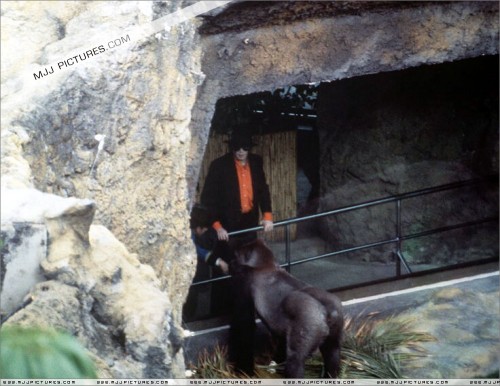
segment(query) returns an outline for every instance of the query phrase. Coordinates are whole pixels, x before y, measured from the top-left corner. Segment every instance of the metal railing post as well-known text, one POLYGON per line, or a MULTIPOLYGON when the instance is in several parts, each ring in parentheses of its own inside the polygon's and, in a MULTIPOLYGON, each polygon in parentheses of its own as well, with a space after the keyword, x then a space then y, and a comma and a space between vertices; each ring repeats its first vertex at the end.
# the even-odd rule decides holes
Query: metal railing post
POLYGON ((287 223, 285 226, 285 250, 286 268, 287 272, 291 272, 291 265, 290 246, 290 224, 287 223))
POLYGON ((396 246, 396 276, 399 277, 401 276, 401 257, 400 259, 401 253, 401 218, 401 201, 399 198, 396 202, 396 241, 397 239, 396 246))

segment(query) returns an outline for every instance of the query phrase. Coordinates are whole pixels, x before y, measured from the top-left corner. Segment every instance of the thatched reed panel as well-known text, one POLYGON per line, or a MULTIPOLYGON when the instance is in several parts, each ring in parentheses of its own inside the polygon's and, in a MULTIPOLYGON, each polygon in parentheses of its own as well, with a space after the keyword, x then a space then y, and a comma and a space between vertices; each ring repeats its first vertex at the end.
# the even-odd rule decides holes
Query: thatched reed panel
MULTIPOLYGON (((253 153, 261 155, 264 163, 264 169, 270 189, 273 208, 274 221, 284 220, 296 216, 296 206, 297 202, 296 191, 296 183, 297 177, 296 172, 296 133, 293 131, 288 131, 257 136, 253 139, 259 144, 252 149, 253 153)), ((223 135, 214 135, 209 138, 205 152, 199 179, 197 194, 198 202, 211 161, 223 155, 228 151, 227 136, 223 135)), ((285 227, 280 227, 275 229, 272 233, 264 236, 267 240, 274 241, 279 241, 284 240, 285 234, 285 227)), ((296 234, 296 228, 294 225, 291 229, 291 238, 294 239, 296 234)))
POLYGON ((207 143, 203 160, 201 167, 196 194, 196 198, 197 202, 200 202, 200 198, 203 188, 205 179, 209 169, 210 163, 215 159, 227 153, 228 151, 228 145, 226 142, 229 136, 225 135, 211 135, 207 143))

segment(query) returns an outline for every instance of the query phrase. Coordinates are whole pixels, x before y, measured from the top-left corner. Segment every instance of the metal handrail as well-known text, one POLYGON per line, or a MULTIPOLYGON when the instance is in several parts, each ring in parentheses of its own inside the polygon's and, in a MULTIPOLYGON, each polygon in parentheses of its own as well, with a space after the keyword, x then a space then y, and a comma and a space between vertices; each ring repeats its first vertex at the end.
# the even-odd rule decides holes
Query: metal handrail
MULTIPOLYGON (((364 202, 302 217, 297 217, 275 222, 274 227, 278 227, 285 226, 285 263, 280 265, 289 271, 292 266, 305 263, 312 261, 342 254, 376 247, 389 244, 396 244, 396 255, 398 258, 396 262, 396 277, 402 276, 401 269, 402 265, 410 275, 412 273, 411 269, 403 255, 401 247, 402 241, 430 235, 447 231, 480 224, 493 221, 498 221, 499 217, 495 216, 468 222, 427 230, 422 232, 404 235, 402 234, 401 207, 401 202, 407 199, 454 189, 477 185, 483 183, 494 183, 498 184, 498 175, 461 181, 400 194, 364 202), (290 226, 304 221, 325 217, 360 209, 381 205, 388 203, 396 203, 396 234, 394 238, 343 249, 327 253, 298 260, 292 262, 290 254, 290 226)), ((233 236, 243 234, 248 232, 263 231, 263 225, 251 228, 230 232, 228 236, 233 236)), ((227 275, 196 282, 192 284, 194 286, 219 281, 231 277, 227 275)))

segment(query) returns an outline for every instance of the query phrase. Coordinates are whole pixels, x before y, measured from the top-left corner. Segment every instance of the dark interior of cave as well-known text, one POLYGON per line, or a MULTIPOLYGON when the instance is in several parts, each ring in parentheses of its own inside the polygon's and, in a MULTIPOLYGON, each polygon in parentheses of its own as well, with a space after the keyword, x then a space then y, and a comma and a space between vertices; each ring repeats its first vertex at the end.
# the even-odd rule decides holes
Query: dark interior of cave
MULTIPOLYGON (((274 91, 226 98, 218 101, 212 122, 211 135, 222 134, 243 128, 252 130, 257 139, 276 132, 295 132, 295 164, 287 167, 296 168, 295 217, 368 200, 476 177, 498 175, 498 56, 489 56, 329 82, 288 86, 274 91), (407 175, 391 174, 394 168, 407 175)), ((465 231, 444 232, 445 238, 460 239, 476 233, 481 234, 472 246, 464 246, 457 242, 443 242, 443 238, 418 244, 408 242, 404 247, 409 255, 418 250, 430 254, 441 254, 433 242, 454 251, 463 247, 464 253, 447 252, 440 258, 431 259, 415 255, 410 263, 419 269, 448 265, 459 261, 498 257, 498 220, 491 224, 479 225, 465 231)), ((333 269, 317 263, 299 265, 291 272, 306 282, 314 282, 329 290, 391 275, 394 264, 390 250, 381 249, 368 258, 365 253, 342 256, 328 261, 359 261, 348 267, 349 280, 340 280, 333 269)), ((347 247, 367 241, 362 239, 343 240, 332 233, 356 231, 343 225, 340 230, 326 221, 308 221, 296 226, 292 259, 300 258, 332 248, 347 247)), ((192 288, 186 309, 185 321, 207 320, 225 313, 228 309, 213 303, 221 302, 215 283, 192 288)), ((456 211, 460 202, 476 201, 469 212, 486 217, 498 217, 498 184, 492 187, 472 189, 462 195, 453 193, 438 200, 450 200, 451 210, 456 211)), ((349 218, 344 223, 363 221, 367 228, 357 228, 357 233, 370 233, 369 228, 380 228, 376 221, 387 221, 370 213, 371 225, 365 219, 349 218)), ((428 216, 449 217, 448 213, 433 210, 430 199, 414 203, 417 212, 427 207, 428 216)), ((275 239, 269 243, 280 263, 284 263, 283 242, 275 239)), ((207 278, 218 276, 217 272, 201 267, 207 278)))

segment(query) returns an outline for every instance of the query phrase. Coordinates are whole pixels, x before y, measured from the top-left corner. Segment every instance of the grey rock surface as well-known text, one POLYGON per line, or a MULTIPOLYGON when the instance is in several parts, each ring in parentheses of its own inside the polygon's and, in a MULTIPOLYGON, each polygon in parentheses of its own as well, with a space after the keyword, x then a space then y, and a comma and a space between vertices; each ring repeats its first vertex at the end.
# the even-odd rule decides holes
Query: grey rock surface
POLYGON ((478 275, 467 280, 460 280, 444 283, 416 288, 412 291, 404 291, 388 296, 361 302, 347 301, 347 312, 351 315, 361 315, 376 311, 380 317, 396 315, 413 320, 415 330, 428 333, 436 338, 435 342, 422 343, 421 346, 426 350, 427 356, 416 362, 415 367, 406 370, 405 377, 421 379, 430 378, 460 379, 483 378, 498 372, 500 368, 500 304, 499 277, 498 271, 490 274, 478 275))

